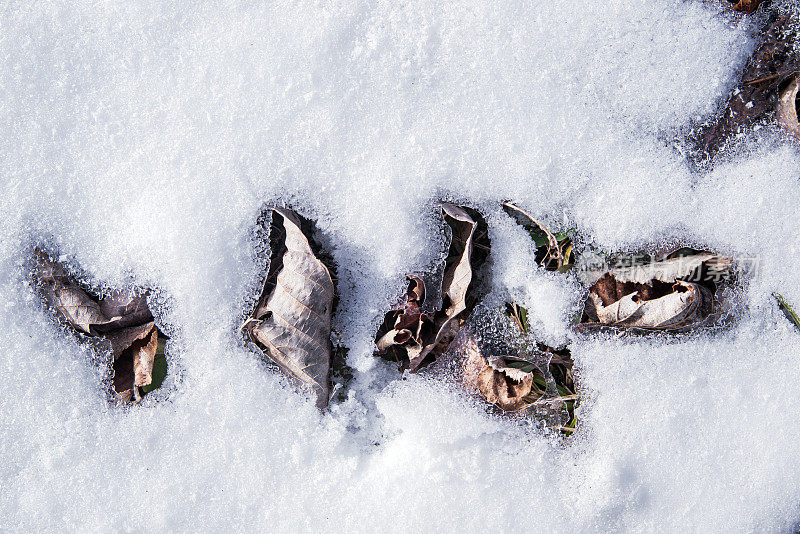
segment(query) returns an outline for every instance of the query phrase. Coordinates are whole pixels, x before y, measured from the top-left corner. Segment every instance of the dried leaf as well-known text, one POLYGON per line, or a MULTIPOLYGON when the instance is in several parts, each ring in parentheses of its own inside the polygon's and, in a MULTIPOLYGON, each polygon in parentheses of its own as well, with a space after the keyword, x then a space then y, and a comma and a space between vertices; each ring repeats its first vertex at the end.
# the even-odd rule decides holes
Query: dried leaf
POLYGON ((93 299, 75 282, 68 276, 65 269, 43 252, 36 248, 35 253, 37 257, 36 276, 39 282, 49 307, 55 310, 75 328, 86 334, 90 334, 93 326, 108 322, 107 317, 103 314, 97 301, 93 299))
POLYGON ((520 373, 519 379, 512 378, 507 372, 496 369, 490 365, 486 365, 479 374, 477 380, 479 390, 486 400, 505 411, 517 411, 529 405, 526 396, 532 391, 533 375, 529 373, 520 373))
POLYGON ((514 218, 516 222, 528 230, 537 247, 535 260, 537 264, 550 271, 565 272, 574 265, 574 255, 571 240, 567 234, 555 234, 548 229, 546 225, 534 218, 526 211, 510 202, 503 202, 503 208, 505 212, 514 218))
POLYGON ((49 306, 78 331, 86 335, 104 338, 110 342, 113 368, 112 387, 116 399, 125 402, 142 399, 140 387, 151 385, 154 360, 158 347, 159 331, 153 321, 153 317, 147 305, 145 295, 119 291, 99 300, 78 285, 68 274, 62 265, 37 248, 35 252, 37 262, 35 274, 49 306))
POLYGON ((114 370, 113 385, 115 393, 122 399, 127 399, 129 395, 137 401, 141 399, 140 387, 151 384, 154 361, 158 346, 158 331, 153 322, 148 324, 121 330, 108 335, 112 345, 112 352, 119 351, 114 357, 113 370, 114 370))
POLYGON ((732 261, 728 258, 704 252, 695 255, 675 257, 662 261, 613 269, 601 275, 592 285, 586 302, 582 323, 589 325, 595 324, 615 327, 670 330, 680 329, 699 324, 711 316, 717 303, 715 295, 720 284, 729 279, 732 261))
MULTIPOLYGON (((730 138, 750 127, 758 121, 770 116, 779 109, 779 91, 787 77, 797 70, 797 56, 794 50, 794 44, 797 39, 797 33, 789 15, 773 9, 769 15, 763 34, 754 52, 744 68, 740 81, 715 119, 702 127, 695 137, 695 148, 692 157, 695 163, 710 162, 730 138)), ((743 1, 738 3, 744 8, 747 2, 743 1)))
POLYGON ((729 3, 734 10, 742 12, 749 14, 754 12, 762 2, 764 0, 733 0, 733 2, 729 1, 729 3))
POLYGON ((390 354, 399 362, 402 368, 415 372, 446 352, 459 330, 478 300, 475 290, 475 274, 488 256, 489 247, 488 230, 485 222, 476 211, 443 202, 442 209, 445 220, 453 231, 442 283, 442 308, 432 316, 421 311, 425 296, 424 282, 418 277, 409 274, 409 285, 403 305, 387 314, 376 338, 377 354, 390 354))
POLYGON ((575 386, 572 369, 573 364, 569 351, 564 349, 558 351, 539 343, 532 349, 528 350, 521 344, 516 355, 489 356, 483 353, 489 349, 485 339, 479 342, 474 334, 468 332, 463 336, 459 336, 455 357, 460 358, 461 381, 467 390, 480 396, 503 411, 510 412, 526 411, 529 415, 545 416, 551 427, 562 429, 563 424, 569 428, 565 433, 570 433, 576 426, 575 410, 579 397, 575 393, 575 386), (547 377, 542 371, 543 367, 549 371, 547 377))
POLYGON ((784 129, 796 137, 800 137, 800 123, 798 120, 798 107, 800 107, 800 99, 798 99, 798 73, 793 73, 781 88, 777 112, 778 122, 784 129))
POLYGON ((270 234, 272 249, 269 269, 262 293, 253 314, 244 327, 249 338, 263 349, 267 356, 293 379, 312 388, 317 396, 317 405, 321 408, 327 406, 329 395, 329 376, 331 361, 331 317, 334 300, 334 285, 328 268, 314 253, 308 238, 303 232, 301 220, 293 211, 277 208, 273 210, 270 234))

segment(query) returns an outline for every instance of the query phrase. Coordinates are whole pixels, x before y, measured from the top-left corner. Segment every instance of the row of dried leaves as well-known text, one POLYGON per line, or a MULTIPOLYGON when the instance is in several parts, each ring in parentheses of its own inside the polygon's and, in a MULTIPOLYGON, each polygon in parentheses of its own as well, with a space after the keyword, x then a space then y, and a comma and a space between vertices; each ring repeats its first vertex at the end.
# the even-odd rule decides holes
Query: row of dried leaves
POLYGON ((34 277, 49 307, 79 335, 105 340, 110 346, 113 372, 110 387, 114 399, 120 403, 139 402, 143 396, 160 386, 164 379, 167 365, 164 353, 165 335, 158 329, 147 303, 147 292, 115 291, 104 297, 100 298, 71 277, 64 266, 39 248, 34 251, 36 261, 34 277))
MULTIPOLYGON (((789 14, 778 9, 766 9, 766 22, 755 50, 744 67, 740 80, 715 118, 704 125, 694 134, 692 159, 695 164, 707 165, 725 145, 737 136, 761 122, 768 123, 774 120, 786 131, 796 137, 800 137, 798 83, 797 26, 793 24, 789 14)), ((761 2, 757 0, 742 0, 733 5, 735 9, 749 13, 754 11, 761 2)))

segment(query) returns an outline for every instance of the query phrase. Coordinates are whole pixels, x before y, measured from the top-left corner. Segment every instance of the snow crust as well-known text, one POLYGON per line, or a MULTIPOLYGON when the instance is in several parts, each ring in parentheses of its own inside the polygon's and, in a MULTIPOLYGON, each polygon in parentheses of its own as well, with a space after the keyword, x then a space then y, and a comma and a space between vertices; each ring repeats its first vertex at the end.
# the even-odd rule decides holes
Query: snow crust
POLYGON ((782 530, 800 520, 800 363, 800 338, 769 296, 775 290, 800 306, 798 151, 781 141, 737 155, 706 175, 692 174, 675 142, 692 121, 714 112, 752 48, 751 28, 712 1, 524 2, 209 2, 199 3, 86 1, 10 2, 0 16, 0 374, 0 529, 57 531, 329 531, 513 531, 519 528, 564 531, 782 530), (746 289, 742 318, 729 332, 674 340, 577 338, 572 345, 585 395, 578 434, 566 443, 544 432, 487 416, 483 408, 444 380, 423 376, 401 377, 371 355, 374 331, 385 310, 403 292, 405 272, 435 269, 446 244, 434 201, 443 198, 472 205, 487 215, 493 242, 492 299, 512 295, 527 305, 536 334, 551 344, 571 338, 566 328, 582 297, 578 280, 535 270, 529 238, 499 208, 509 198, 553 225, 577 228, 604 249, 634 248, 672 236, 704 241, 720 252, 758 258, 760 267, 746 289), (348 399, 322 415, 244 345, 236 329, 258 292, 264 265, 254 244, 253 227, 263 203, 285 203, 314 218, 338 266, 340 305, 334 323, 356 374, 348 399), (97 284, 154 286, 159 319, 169 334, 170 375, 165 386, 132 410, 116 410, 103 400, 93 353, 48 318, 29 284, 26 256, 37 243, 56 248, 97 284))

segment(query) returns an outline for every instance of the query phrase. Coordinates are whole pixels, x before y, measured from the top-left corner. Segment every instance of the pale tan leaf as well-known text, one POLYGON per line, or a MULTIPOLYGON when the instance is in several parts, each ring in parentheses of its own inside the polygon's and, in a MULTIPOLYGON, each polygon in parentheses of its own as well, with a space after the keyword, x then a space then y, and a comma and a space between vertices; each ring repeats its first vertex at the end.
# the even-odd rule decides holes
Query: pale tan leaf
POLYGON ((676 281, 674 292, 653 300, 637 301, 638 292, 628 294, 609 306, 603 306, 601 299, 595 294, 590 295, 595 305, 599 321, 604 324, 622 326, 633 326, 649 328, 663 328, 679 324, 686 321, 700 320, 699 312, 702 308, 703 300, 705 296, 700 285, 688 282, 676 281))
POLYGON ((477 379, 478 389, 487 401, 506 411, 517 411, 531 404, 524 398, 532 391, 533 373, 525 373, 521 381, 516 380, 504 372, 496 370, 490 365, 486 365, 479 374, 477 379))
POLYGON ((45 253, 37 249, 35 252, 37 257, 36 274, 48 305, 55 310, 76 329, 84 333, 89 334, 93 325, 105 323, 109 320, 102 312, 98 303, 94 300, 68 276, 66 272, 60 264, 54 261, 45 253))
POLYGON ((442 203, 442 209, 445 219, 452 229, 451 246, 451 255, 445 268, 442 284, 442 310, 435 316, 436 335, 432 341, 424 346, 417 356, 409 358, 411 371, 417 371, 431 352, 436 357, 445 351, 454 338, 465 318, 464 313, 467 309, 467 297, 474 277, 472 261, 473 247, 476 229, 478 224, 468 212, 454 204, 442 203))
POLYGON ((315 256, 307 237, 303 233, 300 220, 293 212, 283 209, 273 209, 272 232, 277 232, 278 240, 271 234, 272 247, 282 247, 273 253, 264 289, 252 317, 245 326, 250 339, 261 346, 269 358, 291 377, 304 384, 311 386, 317 396, 317 406, 322 407, 327 406, 329 390, 331 316, 334 296, 334 285, 327 267, 315 256))
POLYGON ((779 124, 787 131, 796 137, 800 137, 800 122, 798 122, 797 104, 798 100, 799 75, 796 73, 791 76, 789 81, 781 91, 777 111, 777 116, 779 124))

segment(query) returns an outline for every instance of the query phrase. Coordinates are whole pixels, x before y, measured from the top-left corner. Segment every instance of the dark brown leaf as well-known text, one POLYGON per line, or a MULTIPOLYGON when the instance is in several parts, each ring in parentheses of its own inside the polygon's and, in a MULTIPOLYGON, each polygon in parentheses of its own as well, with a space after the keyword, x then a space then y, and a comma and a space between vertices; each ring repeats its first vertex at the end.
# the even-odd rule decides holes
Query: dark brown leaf
POLYGON ((425 295, 425 285, 419 277, 408 275, 409 285, 403 305, 387 314, 376 338, 377 352, 381 354, 391 354, 400 364, 402 369, 409 369, 414 372, 425 366, 446 351, 477 302, 478 298, 475 291, 475 274, 487 257, 490 245, 486 223, 476 211, 443 202, 442 209, 445 220, 452 230, 452 235, 442 283, 442 307, 432 317, 421 311, 425 295))
MULTIPOLYGON (((744 68, 740 81, 715 119, 701 129, 695 139, 695 148, 693 158, 696 163, 710 162, 730 138, 750 127, 758 121, 772 116, 776 113, 779 102, 779 91, 785 82, 786 78, 798 69, 797 55, 794 50, 797 33, 789 15, 773 10, 770 14, 758 45, 744 68)), ((738 3, 743 10, 756 7, 758 2, 749 2, 743 1, 738 3)))

